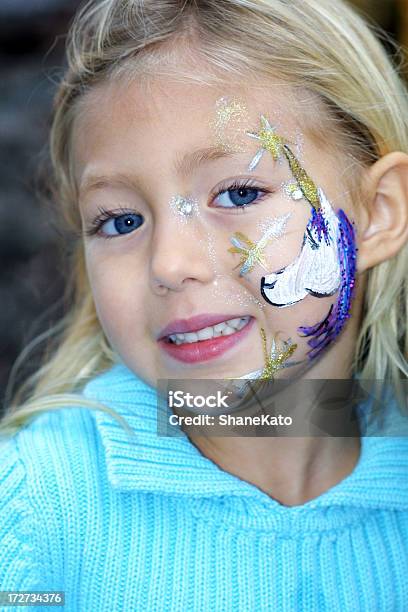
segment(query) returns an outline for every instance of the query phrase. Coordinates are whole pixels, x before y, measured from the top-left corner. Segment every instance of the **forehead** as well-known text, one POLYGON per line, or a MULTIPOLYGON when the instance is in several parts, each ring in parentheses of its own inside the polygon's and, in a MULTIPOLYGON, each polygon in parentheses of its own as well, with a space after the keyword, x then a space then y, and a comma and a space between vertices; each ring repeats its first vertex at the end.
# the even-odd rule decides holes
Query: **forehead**
POLYGON ((256 119, 260 113, 270 112, 280 122, 295 125, 297 115, 301 107, 295 89, 281 81, 277 81, 266 84, 239 84, 227 81, 222 85, 213 85, 179 81, 174 78, 154 77, 148 79, 138 80, 128 83, 115 81, 98 85, 85 96, 81 114, 86 123, 92 122, 92 115, 96 119, 102 115, 122 124, 142 120, 144 125, 153 128, 159 123, 166 124, 170 127, 172 123, 187 122, 198 130, 209 129, 206 121, 215 113, 217 100, 224 97, 232 101, 241 102, 247 105, 249 113, 256 119), (196 120, 203 119, 202 123, 196 120))
POLYGON ((239 140, 245 139, 245 130, 260 131, 260 114, 267 115, 272 125, 287 138, 294 139, 300 128, 300 108, 294 90, 289 86, 279 81, 267 85, 239 85, 231 82, 221 86, 182 82, 168 78, 159 77, 143 82, 133 82, 129 84, 109 83, 97 86, 84 98, 75 126, 75 157, 77 166, 83 166, 95 155, 109 156, 111 161, 116 154, 134 154, 141 160, 143 153, 153 155, 157 160, 194 148, 214 145, 221 127, 230 138, 235 131, 239 140))

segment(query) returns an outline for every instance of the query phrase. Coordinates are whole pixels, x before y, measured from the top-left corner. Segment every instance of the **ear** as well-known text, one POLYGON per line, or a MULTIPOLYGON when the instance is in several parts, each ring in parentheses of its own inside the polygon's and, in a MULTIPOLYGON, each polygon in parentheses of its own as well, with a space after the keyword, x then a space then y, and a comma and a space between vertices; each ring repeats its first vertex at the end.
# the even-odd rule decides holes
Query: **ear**
POLYGON ((393 152, 386 155, 372 165, 366 172, 364 183, 364 190, 367 195, 365 199, 366 205, 360 212, 359 219, 359 231, 357 237, 358 254, 357 261, 357 271, 362 272, 378 264, 395 256, 408 241, 408 155, 401 152, 393 152))

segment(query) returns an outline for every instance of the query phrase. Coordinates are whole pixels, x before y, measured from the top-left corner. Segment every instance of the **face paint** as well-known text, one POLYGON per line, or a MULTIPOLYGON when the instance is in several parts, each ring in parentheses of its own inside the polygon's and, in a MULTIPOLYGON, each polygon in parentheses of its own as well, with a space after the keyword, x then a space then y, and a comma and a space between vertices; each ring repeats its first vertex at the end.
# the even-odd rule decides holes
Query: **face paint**
POLYGON ((256 154, 249 166, 250 170, 254 169, 265 151, 269 151, 275 161, 285 155, 295 181, 287 184, 283 189, 295 200, 304 198, 313 206, 312 216, 306 228, 301 252, 296 260, 285 268, 263 278, 261 282, 261 293, 268 303, 279 307, 288 306, 301 300, 309 294, 319 297, 324 297, 332 295, 337 291, 340 283, 340 269, 337 250, 339 220, 336 216, 323 192, 317 188, 281 136, 277 134, 265 117, 261 115, 261 129, 258 134, 246 133, 251 137, 260 140, 262 147, 256 154))
POLYGON ((260 377, 261 380, 273 378, 274 374, 279 370, 290 365, 287 361, 296 349, 298 346, 289 339, 283 342, 283 347, 279 349, 277 348, 275 338, 273 340, 270 354, 268 356, 266 336, 264 329, 261 327, 261 333, 264 353, 265 365, 260 377))
POLYGON ((244 134, 248 126, 248 119, 249 115, 245 103, 235 99, 231 99, 227 97, 221 97, 216 102, 216 119, 210 124, 215 136, 216 143, 219 147, 228 152, 242 152, 245 150, 243 145, 240 141, 240 136, 244 134))
POLYGON ((303 198, 303 194, 297 183, 293 181, 289 181, 283 185, 283 189, 285 194, 291 198, 292 200, 297 201, 303 198))
POLYGON ((222 300, 226 304, 234 308, 238 306, 242 309, 255 307, 261 310, 265 310, 266 304, 242 286, 237 290, 236 285, 231 277, 223 272, 222 263, 220 267, 219 253, 216 244, 213 232, 209 231, 197 236, 197 243, 201 246, 202 250, 208 254, 208 258, 214 275, 210 290, 213 298, 218 301, 222 300), (225 282, 231 279, 231 285, 225 282))
POLYGON ((278 135, 265 117, 261 115, 261 128, 260 132, 256 134, 249 132, 246 133, 249 136, 260 141, 261 147, 257 152, 248 167, 248 171, 252 171, 257 166, 265 151, 269 151, 276 162, 281 157, 284 145, 284 141, 282 137, 278 135))
POLYGON ((239 378, 252 380, 256 379, 261 380, 268 380, 273 378, 275 373, 280 370, 297 364, 302 362, 292 362, 288 361, 289 357, 293 354, 297 347, 297 344, 292 342, 290 338, 282 343, 282 346, 278 347, 277 345, 276 338, 273 338, 271 349, 268 354, 266 335, 264 329, 260 329, 265 364, 263 369, 254 371, 239 378))
POLYGON ((241 277, 252 270, 257 263, 267 270, 263 252, 263 247, 256 243, 254 243, 241 232, 237 232, 229 239, 234 246, 227 250, 230 252, 236 253, 241 255, 241 260, 237 267, 241 265, 240 275, 241 277))
MULTIPOLYGON (((282 185, 286 195, 295 201, 306 200, 311 206, 311 216, 306 227, 300 252, 296 260, 284 268, 262 278, 261 292, 266 302, 282 308, 300 301, 308 295, 323 297, 334 295, 340 289, 337 305, 332 306, 324 321, 313 326, 298 327, 298 332, 309 339, 308 344, 311 349, 308 354, 309 359, 313 358, 339 333, 347 318, 351 299, 351 278, 353 274, 349 260, 341 262, 341 250, 346 242, 347 251, 352 254, 350 239, 351 231, 344 224, 350 225, 345 216, 336 215, 322 190, 317 187, 302 166, 283 137, 278 134, 265 117, 261 115, 261 128, 258 133, 246 132, 247 136, 259 141, 260 147, 250 162, 248 170, 254 171, 266 150, 278 162, 287 162, 293 178, 282 185)), ((257 264, 267 270, 265 249, 270 239, 281 235, 287 220, 292 212, 271 222, 257 222, 262 237, 256 242, 241 232, 235 232, 230 239, 232 246, 228 251, 240 255, 240 277, 249 274, 257 264)), ((290 359, 297 347, 290 338, 282 342, 274 339, 268 352, 265 332, 262 328, 261 333, 264 357, 264 368, 247 373, 239 378, 267 380, 273 378, 279 370, 304 363, 290 359)), ((242 147, 233 147, 225 132, 233 126, 234 109, 229 100, 222 98, 218 102, 217 120, 215 124, 218 131, 218 144, 224 144, 227 150, 244 151, 242 147)))
POLYGON ((241 266, 240 275, 242 277, 253 269, 256 264, 260 265, 266 270, 266 266, 265 257, 263 252, 271 238, 277 238, 282 235, 286 223, 291 214, 291 212, 281 217, 274 219, 270 226, 265 228, 264 233, 260 240, 256 244, 240 232, 237 232, 229 239, 234 246, 227 250, 230 252, 236 253, 241 255, 241 260, 237 267, 241 266))
POLYGON ((318 190, 315 184, 302 167, 297 159, 288 146, 284 144, 283 150, 291 171, 302 194, 315 210, 318 210, 320 206, 320 202, 318 190))
POLYGON ((331 306, 329 311, 325 319, 316 325, 308 327, 299 327, 298 331, 302 333, 304 337, 310 337, 308 344, 311 348, 308 354, 309 359, 316 358, 328 344, 334 341, 343 328, 347 320, 350 316, 350 309, 354 291, 356 267, 356 252, 354 228, 343 211, 339 209, 338 214, 339 224, 338 247, 338 253, 340 265, 341 283, 338 298, 336 304, 331 306))
POLYGON ((275 239, 279 238, 283 235, 287 222, 292 215, 292 213, 290 212, 286 214, 279 217, 266 218, 260 221, 257 225, 258 229, 262 232, 270 232, 269 236, 275 238, 275 239))
POLYGON ((269 151, 275 161, 279 160, 283 155, 287 159, 291 171, 299 190, 311 205, 317 210, 320 205, 317 187, 300 164, 296 157, 291 150, 282 137, 278 135, 265 117, 261 115, 261 129, 258 135, 247 131, 247 135, 260 141, 261 147, 255 155, 248 167, 249 172, 257 166, 265 151, 269 151))
POLYGON ((321 209, 317 212, 313 209, 311 217, 307 225, 300 254, 293 263, 282 269, 263 277, 261 281, 261 292, 266 301, 274 306, 285 307, 304 299, 308 294, 318 297, 326 297, 334 294, 340 286, 341 277, 338 250, 339 220, 332 209, 323 191, 319 189, 319 195, 321 202, 321 209))
POLYGON ((193 216, 193 214, 198 212, 198 201, 195 199, 190 197, 186 197, 179 195, 177 195, 172 197, 169 203, 170 207, 173 211, 176 214, 183 218, 189 217, 193 216))
POLYGON ((250 163, 249 170, 254 170, 265 151, 269 151, 275 161, 284 155, 287 160, 294 179, 284 185, 284 192, 295 201, 304 197, 312 207, 312 215, 307 226, 300 255, 294 262, 285 268, 263 278, 261 282, 261 293, 268 303, 280 307, 288 306, 301 300, 309 294, 318 297, 327 297, 339 291, 337 302, 330 309, 324 320, 313 326, 297 328, 306 337, 310 337, 308 344, 311 348, 308 354, 309 360, 317 357, 323 349, 337 337, 349 316, 355 281, 355 264, 356 254, 354 229, 344 212, 340 210, 336 216, 322 189, 317 188, 287 144, 275 132, 265 117, 261 116, 262 130, 257 134, 248 133, 248 135, 261 141, 262 146, 250 163))

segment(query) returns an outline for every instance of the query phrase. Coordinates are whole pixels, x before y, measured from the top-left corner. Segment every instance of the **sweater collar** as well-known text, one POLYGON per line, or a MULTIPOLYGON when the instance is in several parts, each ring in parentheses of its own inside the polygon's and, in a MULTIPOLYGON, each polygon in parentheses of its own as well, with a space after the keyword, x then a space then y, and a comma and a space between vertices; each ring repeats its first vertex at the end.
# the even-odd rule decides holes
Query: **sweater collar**
POLYGON ((352 473, 320 496, 307 502, 301 506, 287 507, 274 500, 257 487, 221 469, 211 460, 204 456, 181 430, 178 437, 158 436, 157 431, 157 396, 155 390, 144 383, 124 364, 118 363, 108 370, 92 379, 82 391, 86 398, 99 401, 124 417, 136 435, 131 438, 121 425, 107 413, 100 410, 93 411, 97 429, 102 441, 109 483, 116 489, 123 491, 139 491, 196 497, 212 497, 230 495, 254 498, 277 508, 294 511, 310 508, 338 505, 362 507, 408 509, 408 418, 398 415, 405 430, 400 436, 362 436, 360 458, 352 473))

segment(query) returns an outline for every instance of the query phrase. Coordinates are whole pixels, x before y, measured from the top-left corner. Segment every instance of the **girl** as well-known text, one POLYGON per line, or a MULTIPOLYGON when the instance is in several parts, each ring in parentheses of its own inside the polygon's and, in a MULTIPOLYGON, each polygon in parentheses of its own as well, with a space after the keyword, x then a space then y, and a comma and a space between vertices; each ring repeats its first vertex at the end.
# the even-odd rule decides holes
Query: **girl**
MULTIPOLYGON (((64 592, 66 610, 280 610, 403 611, 408 609, 408 444, 405 412, 408 207, 408 137, 406 93, 386 55, 363 21, 341 0, 105 0, 90 2, 78 13, 68 38, 68 69, 56 95, 51 144, 57 203, 71 232, 73 303, 52 357, 13 399, 3 419, 0 470, 0 584, 2 591, 64 592), (369 437, 361 421, 358 434, 326 436, 315 433, 324 426, 319 416, 311 435, 296 436, 289 426, 278 436, 157 435, 156 399, 160 379, 228 379, 293 380, 387 380, 387 398, 380 406, 389 423, 369 437)), ((303 421, 306 399, 299 394, 290 409, 294 421, 303 421)), ((369 404, 360 405, 364 417, 369 404)))

